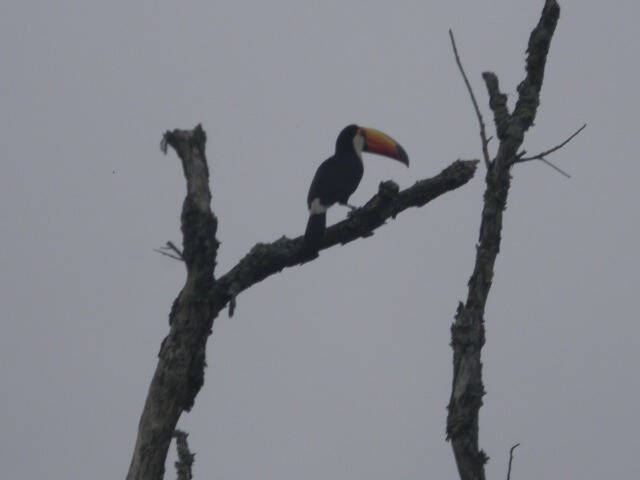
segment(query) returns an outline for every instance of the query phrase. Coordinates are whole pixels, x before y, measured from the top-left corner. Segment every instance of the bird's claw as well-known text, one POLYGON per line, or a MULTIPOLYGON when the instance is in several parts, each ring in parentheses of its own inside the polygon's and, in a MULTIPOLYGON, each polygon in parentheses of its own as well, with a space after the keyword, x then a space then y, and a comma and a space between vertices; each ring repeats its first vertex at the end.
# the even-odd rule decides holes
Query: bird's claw
POLYGON ((357 207, 353 206, 346 202, 339 202, 340 205, 347 207, 350 209, 350 216, 356 209, 357 211, 357 207))

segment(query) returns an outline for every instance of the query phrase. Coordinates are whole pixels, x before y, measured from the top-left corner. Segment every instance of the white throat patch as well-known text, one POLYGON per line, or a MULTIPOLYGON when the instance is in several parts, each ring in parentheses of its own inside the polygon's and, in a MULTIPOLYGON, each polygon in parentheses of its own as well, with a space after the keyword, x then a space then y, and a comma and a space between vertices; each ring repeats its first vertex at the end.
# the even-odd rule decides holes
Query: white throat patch
POLYGON ((363 135, 359 133, 354 136, 353 141, 354 149, 359 158, 362 158, 362 152, 364 148, 365 144, 365 140, 363 135))

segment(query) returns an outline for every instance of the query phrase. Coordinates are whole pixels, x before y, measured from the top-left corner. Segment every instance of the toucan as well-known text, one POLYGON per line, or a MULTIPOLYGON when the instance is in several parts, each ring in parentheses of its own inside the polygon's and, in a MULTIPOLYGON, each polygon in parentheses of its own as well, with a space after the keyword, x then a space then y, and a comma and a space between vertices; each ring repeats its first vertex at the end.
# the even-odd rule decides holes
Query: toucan
POLYGON ((356 208, 347 203, 349 198, 357 188, 363 175, 362 152, 376 153, 396 160, 408 166, 409 160, 406 151, 392 138, 383 132, 373 129, 352 124, 345 127, 338 136, 334 155, 330 157, 320 164, 313 178, 308 194, 307 201, 309 216, 304 238, 304 245, 309 249, 317 250, 326 230, 326 212, 329 207, 336 203, 347 206, 352 209, 356 208))

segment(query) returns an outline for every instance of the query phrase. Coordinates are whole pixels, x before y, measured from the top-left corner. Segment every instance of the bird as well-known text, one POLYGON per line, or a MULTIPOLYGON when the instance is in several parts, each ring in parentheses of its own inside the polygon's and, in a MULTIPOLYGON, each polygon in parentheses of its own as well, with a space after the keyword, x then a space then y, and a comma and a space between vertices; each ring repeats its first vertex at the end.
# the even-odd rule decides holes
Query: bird
POLYGON ((409 158, 403 147, 390 136, 376 129, 351 124, 342 129, 336 140, 335 153, 330 157, 321 163, 315 173, 308 192, 307 203, 309 216, 305 232, 303 245, 306 249, 317 251, 326 229, 326 210, 336 203, 355 209, 348 201, 349 197, 355 192, 362 178, 364 170, 362 159, 362 152, 374 153, 394 159, 409 167, 409 158))

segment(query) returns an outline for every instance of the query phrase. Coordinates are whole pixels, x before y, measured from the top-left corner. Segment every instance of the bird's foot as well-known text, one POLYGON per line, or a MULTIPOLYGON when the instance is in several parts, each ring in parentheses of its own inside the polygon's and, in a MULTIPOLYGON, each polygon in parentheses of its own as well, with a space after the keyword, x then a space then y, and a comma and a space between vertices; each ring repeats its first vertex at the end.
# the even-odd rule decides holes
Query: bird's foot
POLYGON ((356 210, 358 208, 346 202, 339 202, 340 205, 347 207, 351 210, 351 213, 356 210))

